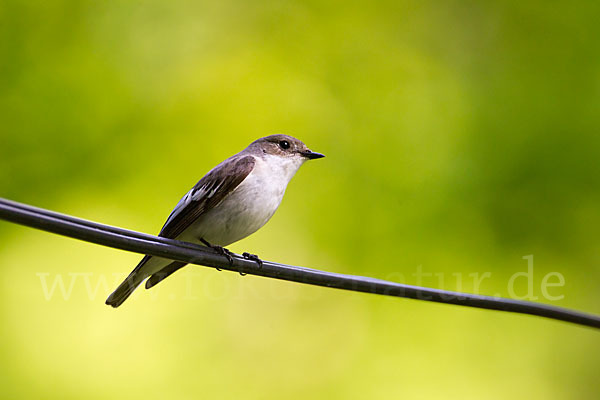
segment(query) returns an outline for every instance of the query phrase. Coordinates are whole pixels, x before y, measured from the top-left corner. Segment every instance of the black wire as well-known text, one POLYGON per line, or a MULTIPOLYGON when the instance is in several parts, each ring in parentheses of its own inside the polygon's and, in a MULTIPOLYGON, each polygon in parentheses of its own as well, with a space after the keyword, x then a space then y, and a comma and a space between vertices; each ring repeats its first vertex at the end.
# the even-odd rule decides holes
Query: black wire
POLYGON ((370 293, 488 309, 534 315, 596 328, 600 328, 600 316, 538 303, 413 286, 366 277, 340 274, 265 261, 261 268, 255 262, 236 255, 233 264, 229 264, 227 258, 206 247, 150 235, 101 224, 15 202, 0 198, 0 218, 8 221, 62 235, 102 245, 129 251, 158 256, 184 262, 278 279, 320 286, 370 293))

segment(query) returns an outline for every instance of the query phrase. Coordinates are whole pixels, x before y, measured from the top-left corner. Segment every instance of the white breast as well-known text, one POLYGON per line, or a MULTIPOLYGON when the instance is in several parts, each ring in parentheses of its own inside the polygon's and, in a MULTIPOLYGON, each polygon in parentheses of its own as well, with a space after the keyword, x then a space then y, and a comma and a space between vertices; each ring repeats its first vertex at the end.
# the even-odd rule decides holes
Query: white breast
POLYGON ((224 199, 219 205, 202 216, 181 236, 180 240, 197 241, 202 238, 214 245, 226 246, 243 238, 253 233, 264 225, 272 216, 280 204, 289 182, 302 164, 304 160, 293 158, 284 158, 276 156, 266 156, 262 158, 256 157, 256 163, 252 171, 241 184, 224 199))

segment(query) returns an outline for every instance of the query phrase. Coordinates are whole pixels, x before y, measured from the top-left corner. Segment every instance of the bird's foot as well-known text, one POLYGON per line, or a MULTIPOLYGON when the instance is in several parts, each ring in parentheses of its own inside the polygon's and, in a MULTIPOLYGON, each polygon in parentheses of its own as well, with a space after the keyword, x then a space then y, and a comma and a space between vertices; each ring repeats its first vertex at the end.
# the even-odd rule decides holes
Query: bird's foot
MULTIPOLYGON (((212 250, 213 249, 221 255, 226 257, 228 259, 229 265, 231 268, 233 265, 233 257, 234 253, 223 247, 214 245, 216 246, 211 246, 212 250)), ((219 267, 216 269, 220 271, 219 267)))
MULTIPOLYGON (((230 267, 233 267, 233 259, 234 253, 223 247, 219 246, 211 246, 211 249, 212 248, 220 254, 226 257, 227 257, 229 264, 230 267)), ((240 271, 238 271, 241 276, 245 276, 247 274, 240 271)), ((219 271, 221 271, 221 269, 217 268, 215 268, 219 271)))
MULTIPOLYGON (((233 257, 234 253, 233 253, 227 249, 221 246, 213 245, 211 244, 203 238, 200 238, 200 241, 206 246, 214 250, 221 255, 225 256, 228 260, 230 268, 231 267, 233 266, 233 257)), ((222 271, 219 267, 215 267, 217 271, 222 271)))
POLYGON ((245 252, 241 255, 245 258, 243 259, 254 261, 257 263, 259 268, 262 268, 263 264, 263 261, 255 254, 251 254, 247 252, 245 252))

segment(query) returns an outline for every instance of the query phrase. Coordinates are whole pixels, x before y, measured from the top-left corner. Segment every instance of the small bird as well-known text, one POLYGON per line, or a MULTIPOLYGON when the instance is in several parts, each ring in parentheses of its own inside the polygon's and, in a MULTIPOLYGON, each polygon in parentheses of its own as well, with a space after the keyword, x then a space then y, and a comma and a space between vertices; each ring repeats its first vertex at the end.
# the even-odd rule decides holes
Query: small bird
MULTIPOLYGON (((278 134, 261 138, 253 142, 245 149, 222 162, 206 174, 176 205, 160 232, 158 236, 205 245, 212 248, 228 258, 232 262, 231 252, 223 247, 240 240, 257 231, 271 218, 279 206, 289 182, 303 163, 308 160, 321 158, 325 156, 310 150, 302 141, 287 135, 278 134)), ((187 263, 146 255, 129 275, 106 300, 106 304, 116 308, 122 304, 147 277, 145 288, 149 289, 185 265, 187 263)), ((256 255, 244 253, 244 257, 262 263, 256 255)))

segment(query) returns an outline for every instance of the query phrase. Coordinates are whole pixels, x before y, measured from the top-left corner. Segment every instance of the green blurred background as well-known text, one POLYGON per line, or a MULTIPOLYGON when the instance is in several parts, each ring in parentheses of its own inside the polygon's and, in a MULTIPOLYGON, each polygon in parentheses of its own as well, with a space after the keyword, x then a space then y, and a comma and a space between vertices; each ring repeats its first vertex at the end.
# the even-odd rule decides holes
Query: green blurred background
MULTIPOLYGON (((290 184, 280 210, 260 232, 230 247, 237 252, 250 251, 270 260, 437 287, 508 296, 510 276, 528 269, 523 256, 534 255, 533 296, 546 303, 600 313, 600 160, 600 3, 592 1, 395 1, 391 2, 305 1, 1 1, 0 11, 0 195, 85 218, 156 234, 177 201, 205 172, 258 137, 281 132, 296 136, 328 158, 306 164, 290 184), (540 292, 544 275, 558 271, 566 285, 548 289, 555 301, 540 292), (469 274, 488 275, 478 289, 469 274), (417 277, 418 270, 435 275, 417 277)), ((325 289, 196 267, 185 269, 150 291, 141 289, 118 311, 105 306, 103 301, 141 256, 0 222, 1 311, 0 382, 3 395, 12 398, 214 398, 359 399, 384 397, 486 399, 596 399, 600 394, 600 335, 592 329, 531 317, 325 289)), ((522 296, 529 290, 525 278, 518 278, 514 292, 522 296)))

